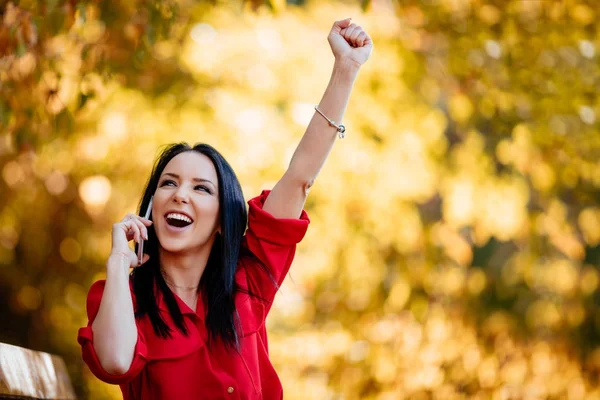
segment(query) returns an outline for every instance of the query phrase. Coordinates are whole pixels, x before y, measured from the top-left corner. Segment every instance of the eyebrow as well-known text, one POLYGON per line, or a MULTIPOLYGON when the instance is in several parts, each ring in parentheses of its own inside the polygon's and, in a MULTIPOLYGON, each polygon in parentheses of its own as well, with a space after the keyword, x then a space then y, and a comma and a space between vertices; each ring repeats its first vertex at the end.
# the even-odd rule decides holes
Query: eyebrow
MULTIPOLYGON (((194 177, 196 178, 192 178, 193 181, 196 182, 207 182, 216 187, 216 185, 211 181, 207 179, 194 177)), ((172 173, 164 173, 163 176, 169 176, 179 179, 180 177, 179 175, 172 173)))

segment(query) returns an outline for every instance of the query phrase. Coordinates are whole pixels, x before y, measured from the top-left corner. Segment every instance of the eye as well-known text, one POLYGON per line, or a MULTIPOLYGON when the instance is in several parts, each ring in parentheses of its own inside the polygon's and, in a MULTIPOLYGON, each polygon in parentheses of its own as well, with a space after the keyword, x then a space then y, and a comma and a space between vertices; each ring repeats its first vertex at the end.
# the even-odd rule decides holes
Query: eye
POLYGON ((212 194, 211 190, 206 187, 207 186, 202 185, 198 185, 194 188, 197 189, 199 188, 205 191, 210 194, 212 194))
POLYGON ((169 184, 171 184, 175 185, 175 182, 173 180, 167 179, 168 180, 164 180, 160 185, 160 187, 165 186, 169 184))

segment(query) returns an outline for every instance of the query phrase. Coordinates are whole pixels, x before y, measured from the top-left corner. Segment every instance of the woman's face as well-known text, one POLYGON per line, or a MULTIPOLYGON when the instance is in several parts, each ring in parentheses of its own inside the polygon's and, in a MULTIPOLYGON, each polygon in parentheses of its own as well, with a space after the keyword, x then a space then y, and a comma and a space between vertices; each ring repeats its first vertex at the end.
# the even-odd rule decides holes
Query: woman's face
POLYGON ((153 200, 152 211, 152 217, 155 231, 161 247, 168 252, 187 252, 197 250, 207 243, 220 228, 219 221, 219 206, 217 173, 213 164, 207 156, 194 151, 189 151, 180 154, 171 159, 161 174, 153 200))

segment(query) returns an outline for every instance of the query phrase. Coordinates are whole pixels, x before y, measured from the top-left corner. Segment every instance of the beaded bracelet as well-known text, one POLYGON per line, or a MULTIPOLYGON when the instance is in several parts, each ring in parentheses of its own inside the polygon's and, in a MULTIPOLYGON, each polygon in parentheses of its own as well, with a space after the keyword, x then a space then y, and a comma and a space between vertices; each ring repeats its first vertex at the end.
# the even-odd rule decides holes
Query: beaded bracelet
POLYGON ((345 136, 345 126, 342 124, 337 125, 337 124, 326 116, 319 110, 317 105, 315 105, 315 110, 321 115, 328 121, 329 125, 335 127, 338 133, 338 137, 342 140, 345 136))

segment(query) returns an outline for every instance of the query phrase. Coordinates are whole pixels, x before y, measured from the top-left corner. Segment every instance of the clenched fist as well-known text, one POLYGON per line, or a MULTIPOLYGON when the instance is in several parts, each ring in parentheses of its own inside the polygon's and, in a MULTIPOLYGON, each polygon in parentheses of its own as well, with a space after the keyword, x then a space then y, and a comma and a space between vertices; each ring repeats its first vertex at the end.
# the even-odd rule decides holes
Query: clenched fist
POLYGON ((335 22, 328 36, 328 41, 332 49, 336 61, 347 61, 355 64, 360 67, 367 61, 373 49, 373 43, 369 35, 360 26, 350 22, 352 18, 348 18, 343 20, 335 22))

